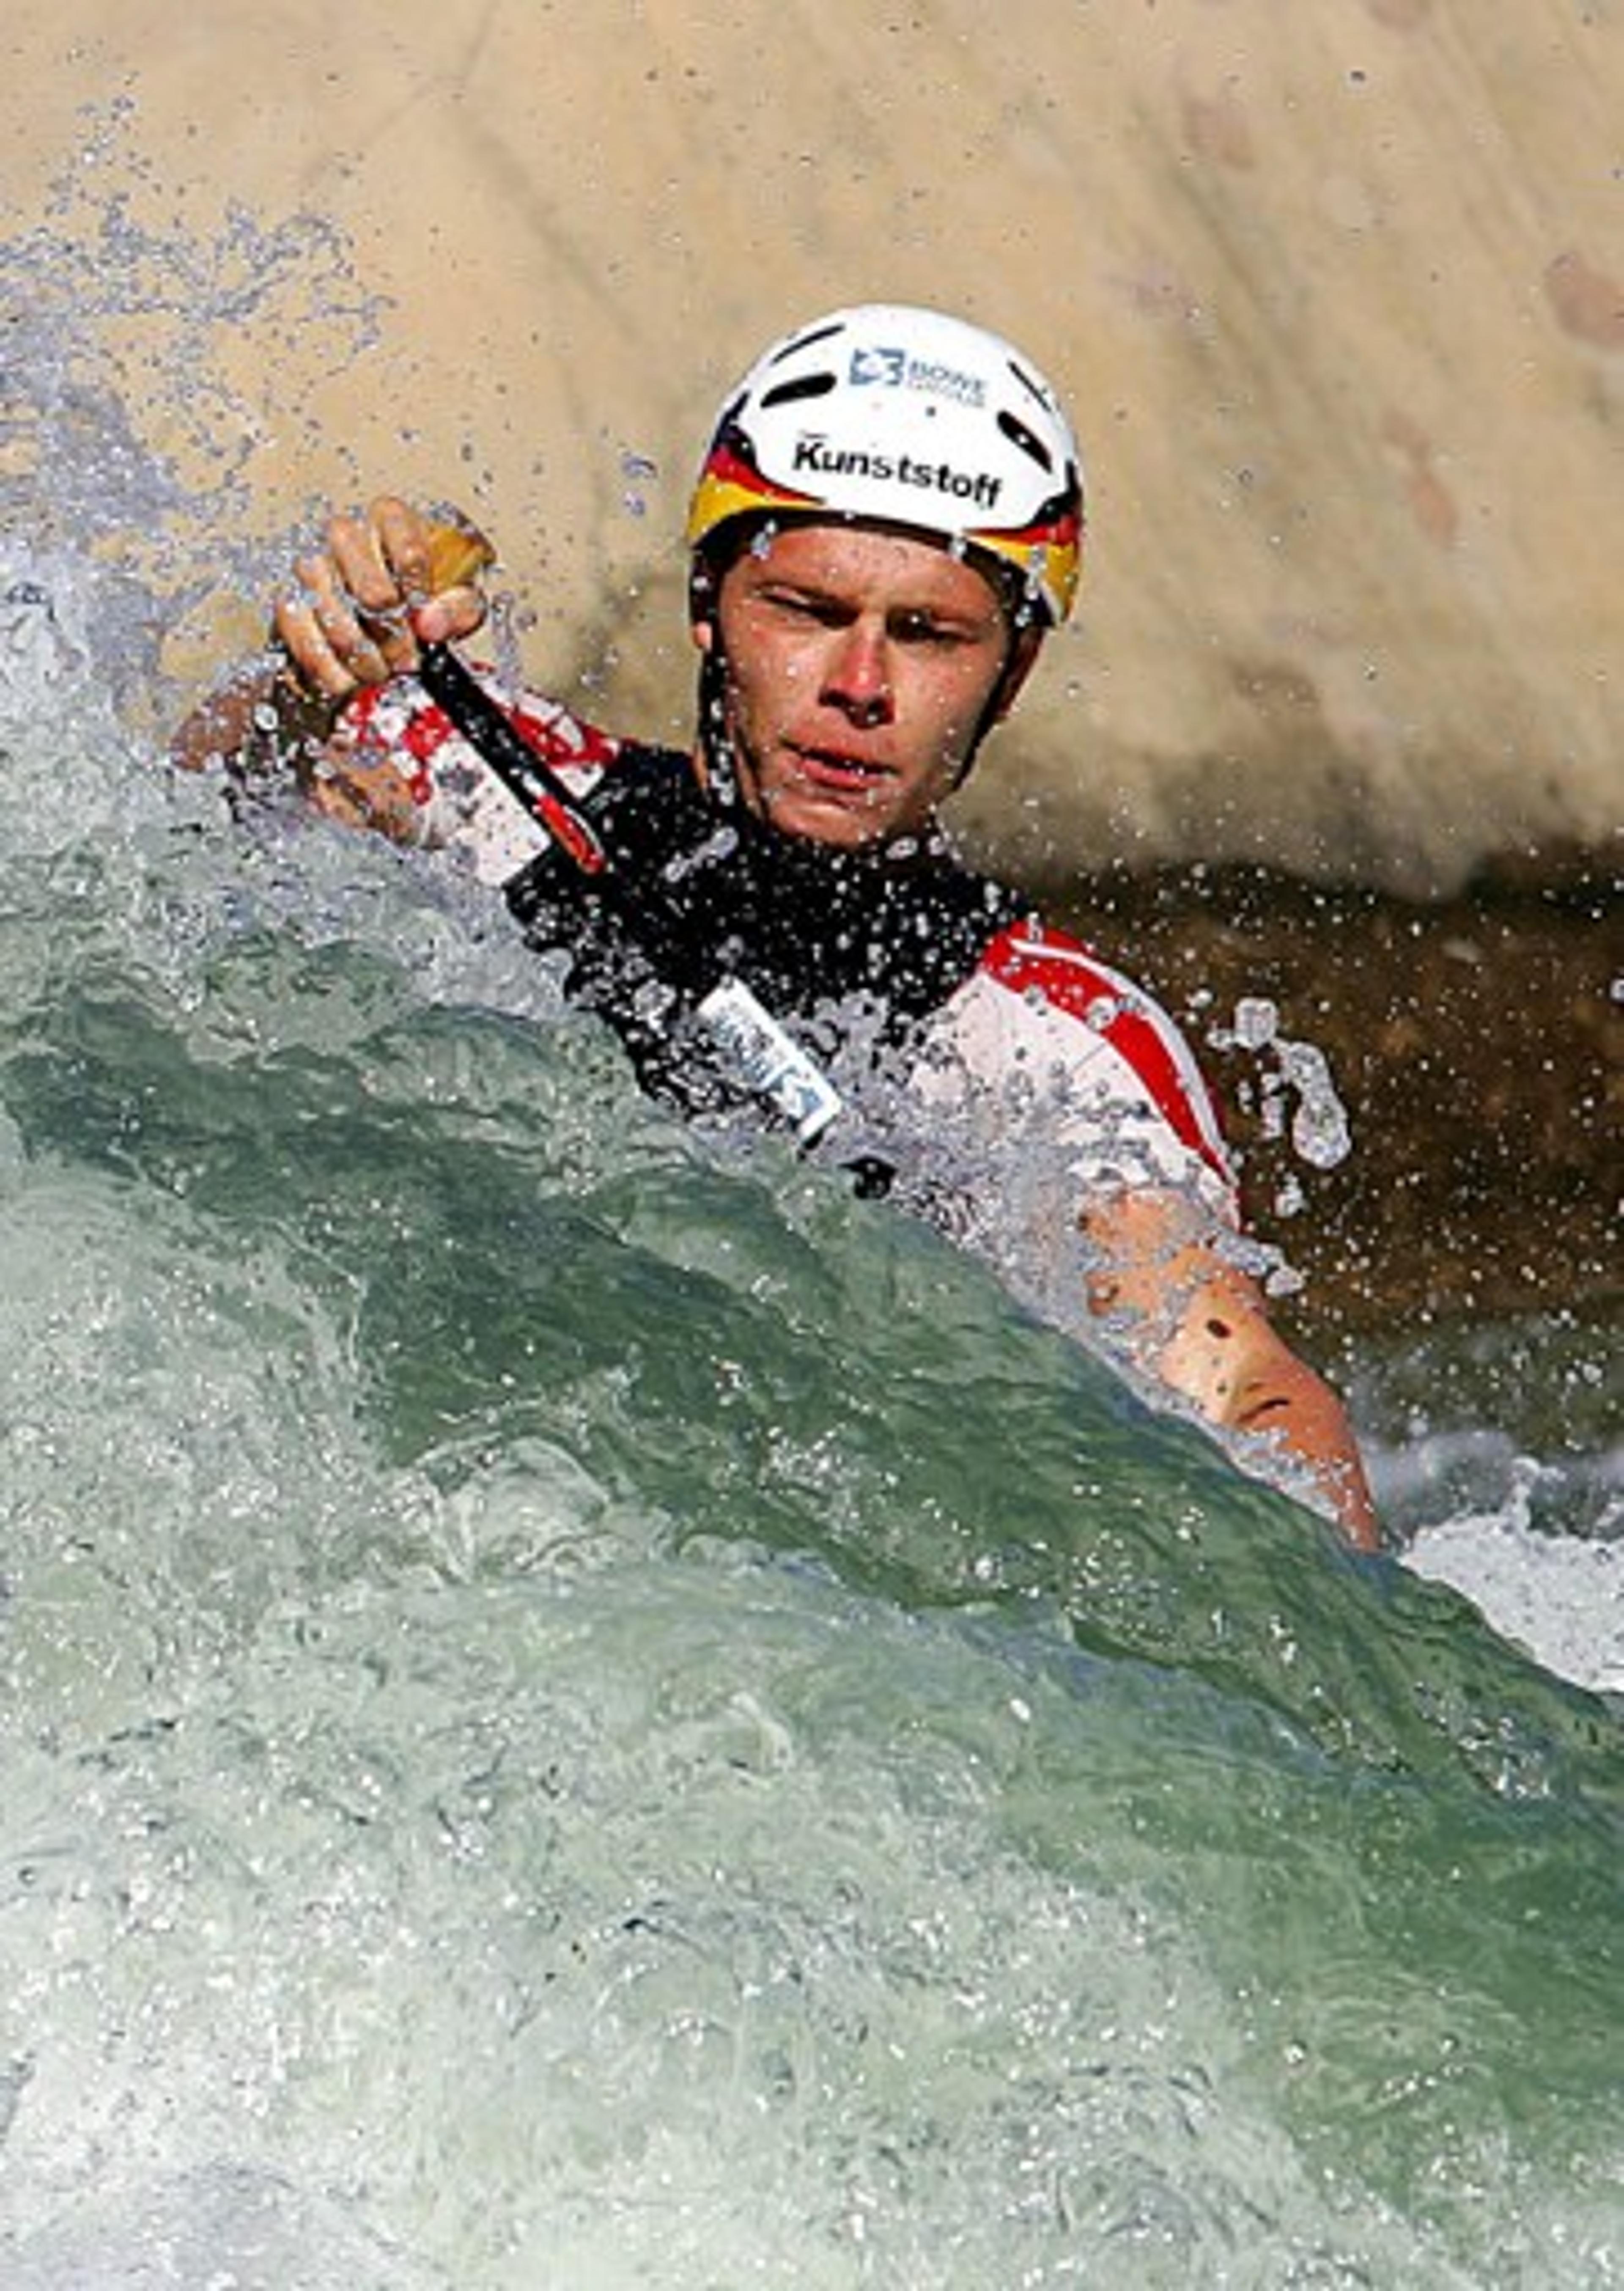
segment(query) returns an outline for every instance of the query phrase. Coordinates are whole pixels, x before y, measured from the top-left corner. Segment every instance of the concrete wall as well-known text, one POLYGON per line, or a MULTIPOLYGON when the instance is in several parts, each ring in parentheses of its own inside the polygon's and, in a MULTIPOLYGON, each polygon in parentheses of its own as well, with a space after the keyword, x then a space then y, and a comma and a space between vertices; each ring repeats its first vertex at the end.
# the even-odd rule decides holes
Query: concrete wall
POLYGON ((1016 336, 1073 398, 1090 474, 1091 545, 1081 613, 965 799, 971 837, 1031 872, 1125 856, 1242 857, 1416 890, 1449 887, 1484 852, 1608 838, 1623 815, 1624 10, 1617 1, 1275 0, 13 0, 1 46, 0 177, 13 231, 102 173, 152 228, 207 237, 236 201, 268 227, 302 210, 333 220, 358 286, 387 298, 377 349, 336 369, 314 320, 277 334, 261 315, 217 353, 244 405, 250 524, 386 487, 465 500, 495 532, 510 580, 535 611, 526 649, 543 679, 590 684, 615 720, 668 734, 685 724, 690 687, 677 535, 694 459, 713 401, 768 336, 832 302, 893 297, 943 301, 1016 336), (128 104, 109 149, 92 149, 115 100, 128 104))

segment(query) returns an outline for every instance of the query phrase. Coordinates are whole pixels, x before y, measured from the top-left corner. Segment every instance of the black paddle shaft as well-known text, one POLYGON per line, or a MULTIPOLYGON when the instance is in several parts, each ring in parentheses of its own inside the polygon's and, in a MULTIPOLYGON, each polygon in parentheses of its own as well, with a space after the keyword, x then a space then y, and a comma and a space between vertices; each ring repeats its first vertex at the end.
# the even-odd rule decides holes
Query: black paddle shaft
POLYGON ((670 987, 695 1001, 723 982, 722 966, 708 959, 659 895, 657 885, 644 882, 632 898, 613 865, 611 855, 588 813, 556 771, 520 734, 462 662, 444 644, 424 647, 415 671, 416 679, 458 730, 615 912, 618 925, 670 987))

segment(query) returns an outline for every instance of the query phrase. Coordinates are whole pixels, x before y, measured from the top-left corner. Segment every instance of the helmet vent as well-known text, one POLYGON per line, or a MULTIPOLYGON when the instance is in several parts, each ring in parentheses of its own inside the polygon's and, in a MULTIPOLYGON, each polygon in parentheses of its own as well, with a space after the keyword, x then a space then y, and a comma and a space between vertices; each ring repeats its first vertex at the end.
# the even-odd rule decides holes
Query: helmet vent
POLYGON ((1053 456, 1042 443, 1017 416, 1001 408, 997 416, 998 427, 1014 444, 1047 472, 1053 472, 1053 456))
POLYGON ((760 402, 764 409, 781 405, 824 396, 837 387, 835 374, 826 372, 793 378, 776 385, 763 393, 760 402))
POLYGON ((819 342, 833 338, 843 331, 843 321, 837 322, 811 328, 792 337, 783 344, 773 355, 768 362, 776 365, 812 347, 819 342))

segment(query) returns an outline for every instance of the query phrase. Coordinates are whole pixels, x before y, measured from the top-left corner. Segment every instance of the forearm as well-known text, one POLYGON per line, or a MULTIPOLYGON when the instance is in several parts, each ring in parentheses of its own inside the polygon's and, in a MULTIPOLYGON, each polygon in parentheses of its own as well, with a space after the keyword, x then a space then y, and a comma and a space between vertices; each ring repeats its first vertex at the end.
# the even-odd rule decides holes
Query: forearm
POLYGON ((1202 1234, 1188 1207, 1171 1196, 1123 1195, 1095 1207, 1084 1222, 1098 1258, 1089 1286, 1090 1308, 1112 1321, 1130 1357, 1194 1406, 1214 1427, 1267 1442, 1288 1460, 1301 1467, 1350 1541, 1363 1549, 1378 1547, 1379 1528, 1347 1411, 1327 1383, 1284 1342, 1268 1318, 1266 1301, 1253 1279, 1230 1260, 1220 1241, 1202 1234))
POLYGON ((1194 1402, 1218 1427, 1261 1438, 1304 1468, 1351 1542, 1362 1548, 1377 1548, 1379 1539, 1376 1512, 1353 1427, 1344 1404, 1323 1378, 1290 1349, 1260 1315, 1246 1321, 1209 1300, 1194 1316, 1195 1332, 1181 1329, 1156 1363, 1164 1381, 1194 1402))
POLYGON ((333 732, 339 707, 325 695, 314 695, 301 686, 285 655, 269 650, 245 662, 227 676, 183 721, 170 740, 170 759, 182 768, 196 770, 224 767, 241 777, 260 778, 291 770, 304 776, 312 768, 333 732))

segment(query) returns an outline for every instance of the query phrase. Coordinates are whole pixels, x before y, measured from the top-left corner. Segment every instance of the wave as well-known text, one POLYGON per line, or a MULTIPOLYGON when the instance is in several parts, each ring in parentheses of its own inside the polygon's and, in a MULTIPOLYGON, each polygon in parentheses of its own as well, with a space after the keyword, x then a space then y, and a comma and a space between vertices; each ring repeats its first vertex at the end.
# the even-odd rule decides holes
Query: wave
POLYGON ((775 1145, 699 1138, 638 1098, 615 1048, 486 914, 398 857, 296 820, 233 832, 210 788, 170 784, 75 705, 10 734, 0 946, 10 989, 0 1042, 5 1478, 4 1978, 12 2280, 198 2281, 225 2252, 243 2279, 424 2282, 772 2281, 1474 2282, 1520 2267, 1604 2281, 1608 2174, 1618 2159, 1620 1731, 1611 1707, 1520 1655, 1452 1591, 1364 1559, 1018 1305, 986 1268, 775 1145))

